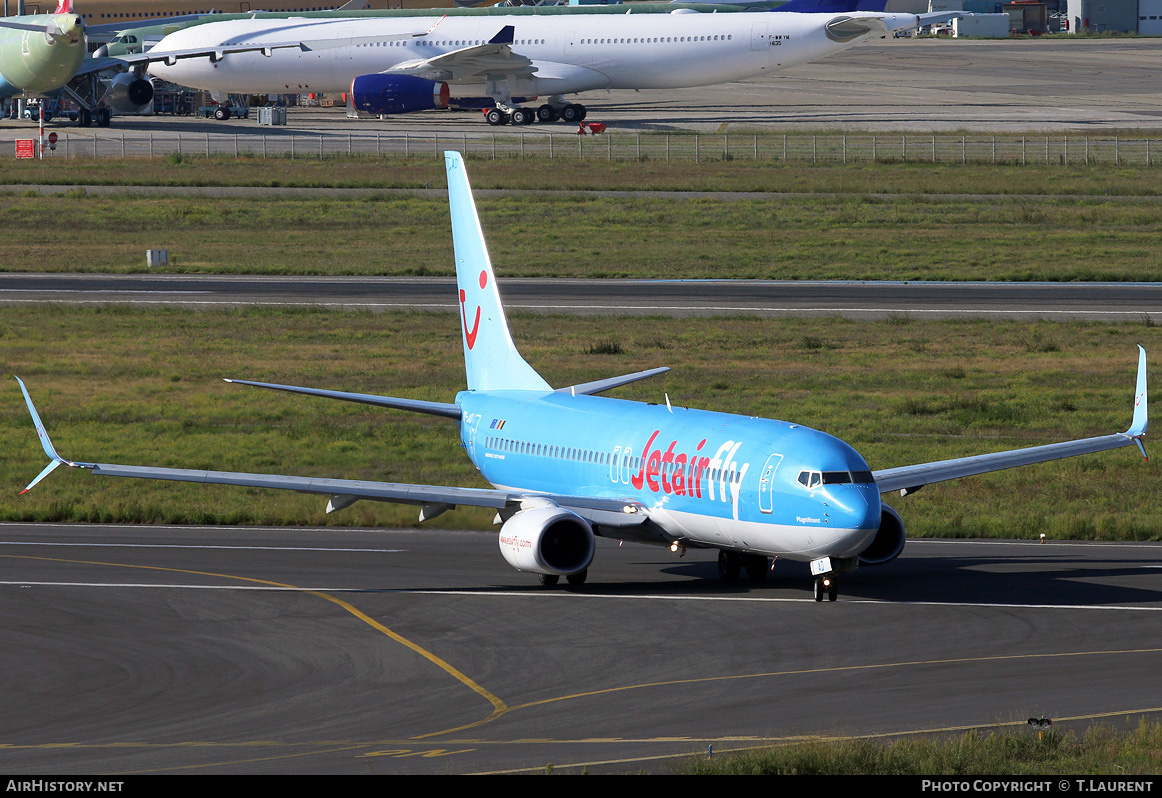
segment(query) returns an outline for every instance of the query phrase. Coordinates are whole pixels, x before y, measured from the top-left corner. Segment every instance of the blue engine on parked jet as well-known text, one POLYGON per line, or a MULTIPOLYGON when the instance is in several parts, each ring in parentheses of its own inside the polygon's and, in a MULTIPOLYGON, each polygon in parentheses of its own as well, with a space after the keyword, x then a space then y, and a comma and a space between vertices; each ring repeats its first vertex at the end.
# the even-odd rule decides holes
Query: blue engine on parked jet
POLYGON ((407 75, 368 74, 356 77, 351 85, 352 103, 357 110, 375 114, 396 114, 449 107, 449 89, 447 84, 407 75))

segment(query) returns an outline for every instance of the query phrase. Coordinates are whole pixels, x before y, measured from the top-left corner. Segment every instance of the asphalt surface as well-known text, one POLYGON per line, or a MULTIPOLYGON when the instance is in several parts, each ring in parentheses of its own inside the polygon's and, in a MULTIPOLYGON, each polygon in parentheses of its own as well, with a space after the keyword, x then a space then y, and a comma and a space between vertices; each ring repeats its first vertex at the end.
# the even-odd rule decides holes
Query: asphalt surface
MULTIPOLYGON (((502 289, 508 310, 540 313, 701 316, 746 315, 779 316, 838 316, 868 319, 905 315, 920 318, 987 318, 1136 321, 1162 319, 1162 283, 1084 284, 877 282, 687 281, 531 279, 504 279, 502 289)), ((172 276, 165 275, 13 274, 0 274, 0 306, 40 303, 121 304, 207 308, 230 306, 314 306, 385 311, 410 309, 458 312, 453 278, 172 276)))
POLYGON ((889 735, 1011 727, 1023 734, 1027 717, 1050 717, 1059 729, 1099 720, 1123 727, 1162 710, 1156 675, 1162 642, 1160 545, 913 541, 896 562, 844 576, 836 604, 812 602, 805 565, 779 562, 765 585, 717 582, 713 553, 691 551, 683 558, 664 549, 602 541, 584 589, 545 589, 502 562, 493 533, 382 530, 84 526, 0 524, 0 662, 5 698, 0 738, 5 773, 452 773, 668 771, 684 758, 816 736, 889 735))

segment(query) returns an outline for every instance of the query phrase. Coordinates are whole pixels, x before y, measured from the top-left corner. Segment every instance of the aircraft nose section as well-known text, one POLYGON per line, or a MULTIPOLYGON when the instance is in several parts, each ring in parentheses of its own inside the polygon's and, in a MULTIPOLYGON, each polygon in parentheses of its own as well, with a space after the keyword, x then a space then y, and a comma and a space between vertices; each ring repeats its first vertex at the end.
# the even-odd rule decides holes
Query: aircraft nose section
POLYGON ((843 549, 843 556, 852 556, 865 548, 878 530, 881 522, 881 509, 880 498, 874 487, 852 485, 844 491, 843 506, 835 523, 838 547, 843 549))

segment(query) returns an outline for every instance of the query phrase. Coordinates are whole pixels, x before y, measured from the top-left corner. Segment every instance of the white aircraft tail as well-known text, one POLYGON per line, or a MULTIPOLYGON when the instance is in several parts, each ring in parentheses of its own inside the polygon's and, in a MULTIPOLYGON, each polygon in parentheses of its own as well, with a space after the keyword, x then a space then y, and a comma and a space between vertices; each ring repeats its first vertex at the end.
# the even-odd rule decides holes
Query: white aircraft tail
POLYGON ((474 201, 463 158, 459 152, 447 151, 445 155, 456 266, 460 317, 468 390, 552 390, 548 383, 521 357, 512 339, 474 201))

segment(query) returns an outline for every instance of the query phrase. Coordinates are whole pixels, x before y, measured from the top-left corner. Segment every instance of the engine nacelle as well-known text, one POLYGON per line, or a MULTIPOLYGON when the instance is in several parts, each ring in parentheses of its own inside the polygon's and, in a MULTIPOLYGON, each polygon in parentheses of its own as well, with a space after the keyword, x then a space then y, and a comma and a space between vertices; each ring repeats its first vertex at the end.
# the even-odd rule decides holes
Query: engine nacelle
POLYGON ((499 536, 499 543, 502 554, 508 563, 518 570, 545 575, 571 575, 585 570, 592 562, 595 548, 593 530, 587 521, 571 511, 558 507, 537 507, 516 512, 502 527, 499 536))
POLYGON ((149 80, 137 77, 132 72, 126 72, 118 75, 110 81, 105 101, 108 105, 120 113, 136 113, 146 110, 154 97, 154 92, 152 84, 149 80))
POLYGON ((356 77, 351 84, 352 103, 357 110, 375 114, 399 114, 448 107, 450 94, 447 84, 413 76, 399 75, 370 74, 356 77))
POLYGON ((905 527, 901 517, 894 509, 885 503, 881 505, 881 522, 876 535, 869 546, 859 556, 859 560, 862 565, 875 565, 887 563, 895 559, 903 551, 906 541, 905 527))

